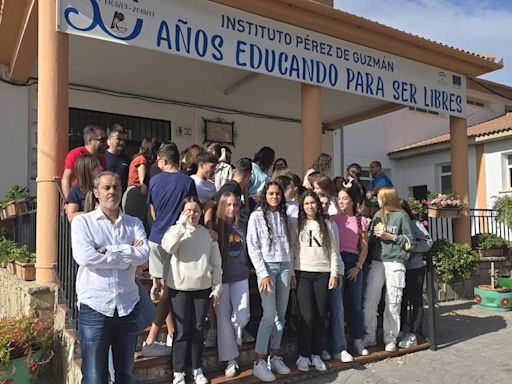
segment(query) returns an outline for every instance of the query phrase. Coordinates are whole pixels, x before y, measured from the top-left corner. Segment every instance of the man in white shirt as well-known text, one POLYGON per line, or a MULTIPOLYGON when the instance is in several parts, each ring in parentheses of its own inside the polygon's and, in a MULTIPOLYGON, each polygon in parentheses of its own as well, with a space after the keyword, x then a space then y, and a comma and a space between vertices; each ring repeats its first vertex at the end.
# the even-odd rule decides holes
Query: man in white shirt
POLYGON ((101 172, 94 181, 94 193, 99 202, 99 207, 93 211, 76 217, 71 223, 73 256, 79 266, 76 283, 77 303, 79 310, 79 336, 82 359, 82 384, 106 383, 108 379, 108 350, 112 347, 116 383, 125 383, 129 384, 137 382, 133 372, 134 355, 137 336, 140 330, 137 322, 139 296, 135 278, 136 267, 143 264, 148 260, 149 252, 146 236, 142 222, 137 218, 124 214, 119 208, 122 191, 121 180, 117 174, 110 172, 101 172))
POLYGON ((203 152, 197 156, 196 161, 198 165, 198 169, 195 175, 191 176, 195 183, 197 192, 197 196, 201 204, 203 205, 213 199, 216 192, 216 188, 214 183, 210 179, 213 174, 218 163, 218 158, 214 155, 207 152, 203 152))

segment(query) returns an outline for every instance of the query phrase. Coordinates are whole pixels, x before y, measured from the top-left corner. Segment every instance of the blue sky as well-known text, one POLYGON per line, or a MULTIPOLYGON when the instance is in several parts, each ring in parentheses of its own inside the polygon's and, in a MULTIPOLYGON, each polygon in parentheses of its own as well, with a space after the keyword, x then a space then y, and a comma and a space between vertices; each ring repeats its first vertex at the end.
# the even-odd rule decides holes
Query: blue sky
POLYGON ((415 34, 462 49, 481 54, 495 55, 498 60, 503 58, 505 63, 504 68, 484 76, 484 78, 512 86, 512 0, 334 0, 335 7, 344 11, 376 21, 389 26, 415 34))

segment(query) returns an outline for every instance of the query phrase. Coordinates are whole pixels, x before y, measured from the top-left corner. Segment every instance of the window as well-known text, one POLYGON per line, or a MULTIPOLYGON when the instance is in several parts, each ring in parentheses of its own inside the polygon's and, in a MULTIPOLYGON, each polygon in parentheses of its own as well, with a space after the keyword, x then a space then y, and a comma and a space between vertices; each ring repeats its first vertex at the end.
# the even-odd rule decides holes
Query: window
POLYGON ((441 180, 440 184, 441 186, 441 193, 444 194, 452 193, 451 167, 451 165, 443 165, 445 166, 441 166, 440 178, 441 180))
POLYGON ((370 181, 371 179, 371 175, 369 169, 370 168, 363 168, 361 171, 361 175, 360 179, 362 184, 366 187, 370 181))
POLYGON ((428 189, 427 185, 418 185, 420 186, 415 186, 409 187, 409 190, 412 195, 414 199, 423 200, 427 199, 428 195, 428 189))
POLYGON ((507 175, 505 179, 506 181, 505 189, 507 190, 512 189, 512 154, 510 154, 506 156, 506 175, 507 175))

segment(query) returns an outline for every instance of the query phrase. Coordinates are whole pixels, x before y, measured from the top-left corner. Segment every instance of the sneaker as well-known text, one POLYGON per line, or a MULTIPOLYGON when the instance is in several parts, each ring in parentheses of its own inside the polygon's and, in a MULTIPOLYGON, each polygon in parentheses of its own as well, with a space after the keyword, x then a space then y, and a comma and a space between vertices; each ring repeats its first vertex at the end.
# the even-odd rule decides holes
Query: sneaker
POLYGON ((259 361, 254 363, 253 370, 253 375, 259 379, 264 382, 271 382, 276 380, 276 378, 269 368, 268 364, 263 360, 259 360, 259 361))
POLYGON ((322 360, 331 360, 331 355, 328 351, 324 350, 323 349, 321 356, 322 360))
POLYGON ((201 368, 198 368, 193 370, 193 376, 195 384, 208 384, 209 382, 208 380, 203 373, 201 368))
POLYGON ((325 364, 322 360, 319 355, 312 355, 311 362, 315 369, 319 371, 326 371, 327 369, 326 365, 325 364))
POLYGON ((166 344, 156 341, 151 344, 147 344, 146 342, 143 342, 142 348, 141 352, 143 357, 158 357, 171 355, 172 351, 172 348, 168 347, 166 344))
POLYGON ((225 376, 228 378, 232 378, 236 376, 238 372, 239 367, 238 362, 234 359, 228 361, 227 366, 225 370, 225 376))
POLYGON ((306 357, 299 355, 298 359, 296 360, 296 364, 297 368, 299 371, 308 372, 309 370, 310 365, 312 365, 310 359, 306 357))
POLYGON ((388 352, 395 352, 397 349, 396 344, 392 342, 385 344, 385 351, 388 352))
POLYGON ((375 339, 371 339, 367 334, 364 338, 363 336, 362 342, 365 348, 366 347, 376 346, 376 344, 377 344, 375 339))
POLYGON ((243 343, 251 343, 255 342, 255 339, 253 335, 251 334, 244 328, 242 332, 242 335, 243 343))
POLYGON ((416 335, 412 334, 408 334, 399 342, 398 346, 401 348, 410 348, 417 345, 417 339, 416 335))
POLYGON ((357 354, 361 356, 365 356, 369 355, 369 351, 366 349, 364 344, 363 339, 355 339, 354 342, 354 348, 357 354))
POLYGON ((337 358, 342 361, 340 362, 346 363, 353 362, 354 360, 353 356, 347 351, 343 349, 337 358))
POLYGON ((166 344, 168 347, 172 347, 173 342, 173 338, 172 336, 168 334, 166 340, 166 344))
POLYGON ((270 357, 269 358, 269 365, 271 370, 283 375, 291 373, 291 371, 286 365, 284 362, 282 357, 278 356, 272 356, 270 357))
POLYGON ((174 372, 173 384, 186 384, 186 376, 185 372, 174 372))
POLYGON ((213 347, 217 346, 217 331, 216 329, 210 328, 207 334, 204 344, 205 347, 213 347))

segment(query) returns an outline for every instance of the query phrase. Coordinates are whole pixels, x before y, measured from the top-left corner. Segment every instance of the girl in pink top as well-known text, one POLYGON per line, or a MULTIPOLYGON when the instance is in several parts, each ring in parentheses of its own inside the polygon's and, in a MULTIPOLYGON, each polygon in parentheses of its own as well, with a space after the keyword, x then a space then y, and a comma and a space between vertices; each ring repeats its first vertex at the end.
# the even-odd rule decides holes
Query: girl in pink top
POLYGON ((349 188, 342 188, 338 194, 338 206, 340 213, 330 217, 337 225, 339 233, 341 255, 345 266, 345 275, 343 287, 347 291, 349 302, 348 306, 349 310, 349 315, 348 317, 351 335, 354 340, 354 350, 359 355, 368 355, 368 352, 364 346, 362 340, 364 334, 363 309, 362 305, 363 295, 363 272, 362 268, 367 256, 368 250, 368 246, 367 223, 366 218, 361 216, 358 212, 358 196, 354 194, 354 190, 349 188))

